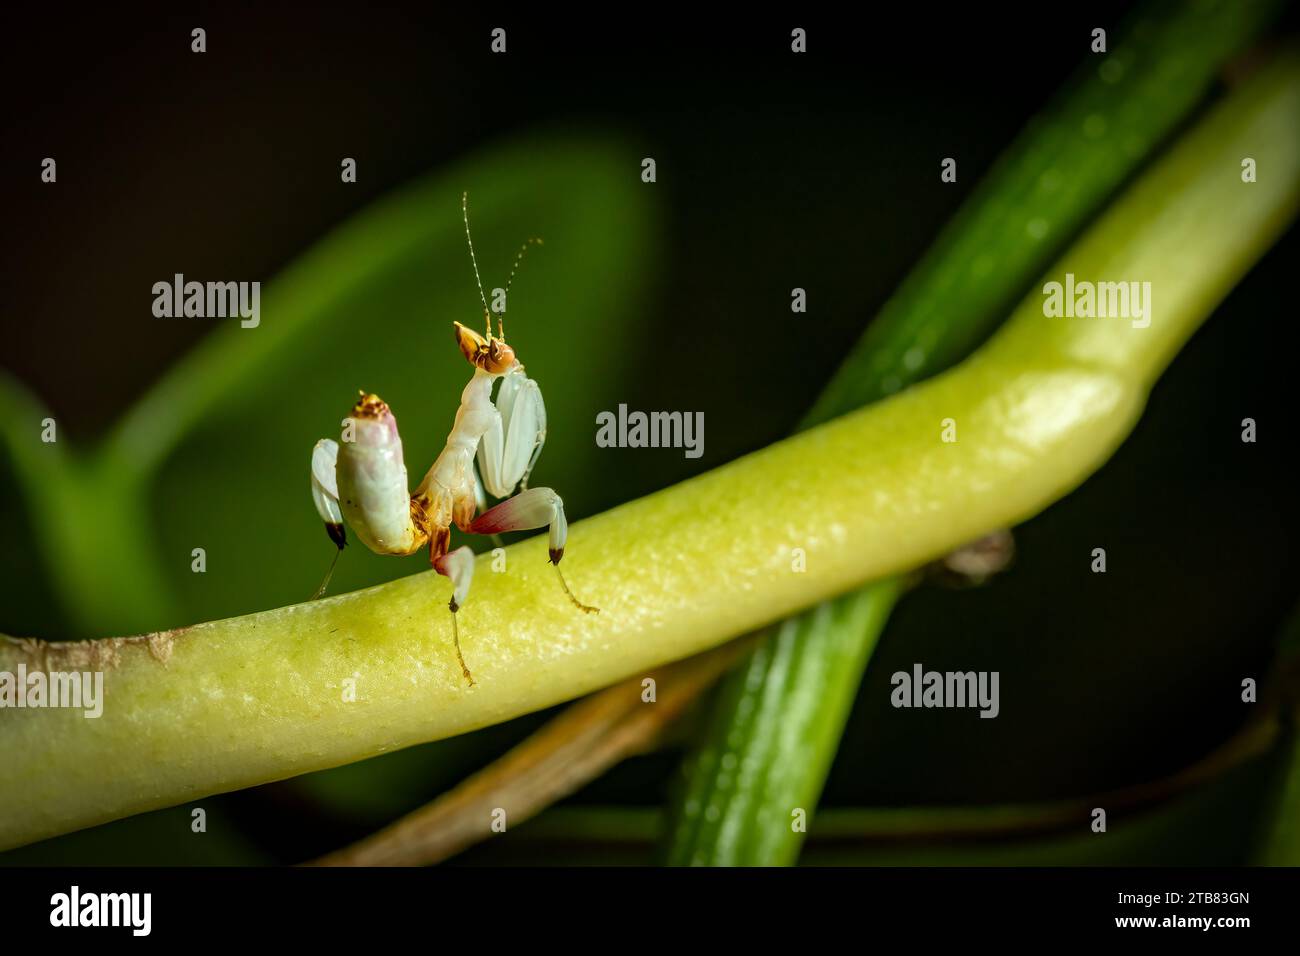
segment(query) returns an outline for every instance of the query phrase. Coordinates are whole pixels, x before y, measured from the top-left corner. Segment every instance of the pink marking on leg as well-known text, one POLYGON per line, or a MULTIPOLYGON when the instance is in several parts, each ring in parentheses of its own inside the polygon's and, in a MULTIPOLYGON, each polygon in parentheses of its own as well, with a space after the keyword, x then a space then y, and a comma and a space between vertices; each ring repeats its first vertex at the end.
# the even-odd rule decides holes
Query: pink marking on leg
POLYGON ((436 572, 449 578, 453 584, 453 594, 449 606, 454 614, 467 598, 474 570, 474 554, 468 546, 464 546, 439 557, 432 563, 436 572))
POLYGON ((528 530, 544 527, 550 524, 555 514, 555 504, 558 497, 551 488, 532 488, 495 506, 477 517, 472 523, 469 530, 475 534, 495 534, 509 531, 528 530))

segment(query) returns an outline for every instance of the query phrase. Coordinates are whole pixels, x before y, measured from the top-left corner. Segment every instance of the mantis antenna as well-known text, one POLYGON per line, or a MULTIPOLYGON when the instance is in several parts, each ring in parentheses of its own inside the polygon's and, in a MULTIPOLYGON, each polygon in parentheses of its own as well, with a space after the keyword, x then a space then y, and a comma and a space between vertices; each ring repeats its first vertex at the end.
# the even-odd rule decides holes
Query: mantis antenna
MULTIPOLYGON (((507 298, 514 277, 529 247, 533 245, 543 245, 543 240, 539 238, 529 238, 521 247, 515 259, 510 272, 505 290, 507 298)), ((503 315, 498 315, 498 338, 504 341, 503 320, 503 315)))
POLYGON ((486 326, 486 336, 490 337, 491 322, 490 314, 478 268, 468 220, 468 192, 462 192, 462 207, 466 236, 479 293, 484 310, 486 326))

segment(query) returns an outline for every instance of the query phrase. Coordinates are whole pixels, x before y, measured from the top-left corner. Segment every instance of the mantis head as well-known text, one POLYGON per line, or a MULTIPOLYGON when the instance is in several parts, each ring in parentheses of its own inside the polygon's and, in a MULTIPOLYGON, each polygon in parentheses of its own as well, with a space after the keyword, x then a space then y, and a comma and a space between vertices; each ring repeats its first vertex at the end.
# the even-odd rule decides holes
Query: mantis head
POLYGON ((492 374, 504 374, 516 366, 518 362, 513 349, 501 339, 494 336, 485 337, 457 322, 453 322, 457 343, 464 357, 474 366, 492 374))

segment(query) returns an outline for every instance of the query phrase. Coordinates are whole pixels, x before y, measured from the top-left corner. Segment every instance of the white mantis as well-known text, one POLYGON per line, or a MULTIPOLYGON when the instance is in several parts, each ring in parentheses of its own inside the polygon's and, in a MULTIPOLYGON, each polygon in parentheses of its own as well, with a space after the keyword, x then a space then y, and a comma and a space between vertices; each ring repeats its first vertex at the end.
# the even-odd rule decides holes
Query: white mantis
MULTIPOLYGON (((475 561, 468 545, 449 552, 451 523, 467 533, 490 535, 549 526, 549 555, 567 597, 585 613, 599 610, 578 602, 558 568, 568 534, 563 502, 551 488, 528 488, 528 479, 546 439, 546 412, 540 389, 504 340, 503 311, 497 317, 497 336, 492 336, 491 315, 478 271, 468 224, 467 195, 462 196, 462 209, 469 248, 487 325, 483 336, 454 321, 456 341, 464 358, 474 367, 445 446, 413 494, 409 490, 397 423, 390 409, 377 395, 363 392, 343 424, 341 443, 322 438, 312 452, 311 481, 314 504, 339 555, 346 543, 344 518, 365 546, 379 554, 409 555, 427 544, 432 568, 452 581, 451 612, 456 653, 466 681, 475 684, 461 652, 456 614, 468 597, 475 561), (509 499, 479 514, 485 503, 484 489, 495 498, 509 499), (500 385, 494 404, 492 390, 499 379, 500 385)), ((518 254, 505 290, 507 295, 511 281, 531 239, 518 254)), ((317 594, 324 594, 329 574, 317 594)))

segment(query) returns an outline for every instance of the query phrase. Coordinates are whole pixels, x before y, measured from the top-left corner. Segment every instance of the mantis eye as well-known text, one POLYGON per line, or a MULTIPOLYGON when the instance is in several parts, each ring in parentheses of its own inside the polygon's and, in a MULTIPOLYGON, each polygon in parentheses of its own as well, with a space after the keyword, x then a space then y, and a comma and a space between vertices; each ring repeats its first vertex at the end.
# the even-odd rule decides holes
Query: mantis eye
POLYGON ((516 363, 516 358, 513 349, 498 339, 493 339, 489 345, 482 364, 483 368, 490 373, 499 374, 509 371, 516 363))

